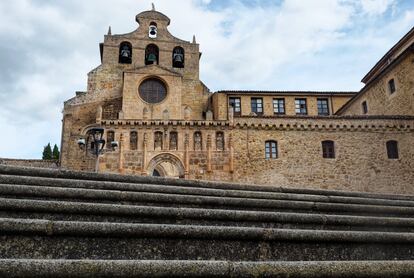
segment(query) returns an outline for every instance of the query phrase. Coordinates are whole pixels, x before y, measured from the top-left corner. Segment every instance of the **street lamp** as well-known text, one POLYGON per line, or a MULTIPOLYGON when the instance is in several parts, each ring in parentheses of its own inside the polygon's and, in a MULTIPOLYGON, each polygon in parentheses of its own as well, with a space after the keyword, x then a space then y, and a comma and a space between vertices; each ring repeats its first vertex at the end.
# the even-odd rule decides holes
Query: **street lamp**
MULTIPOLYGON (((81 138, 77 140, 77 143, 80 149, 85 150, 88 154, 88 152, 96 157, 95 172, 98 172, 99 168, 99 156, 105 152, 104 148, 106 143, 106 142, 103 138, 104 133, 104 129, 97 127, 99 128, 94 128, 90 129, 87 133, 87 139, 81 138), (90 148, 87 147, 90 146, 90 148)), ((111 147, 110 151, 116 150, 116 149, 119 145, 120 144, 116 141, 112 141, 114 142, 110 142, 111 147)))

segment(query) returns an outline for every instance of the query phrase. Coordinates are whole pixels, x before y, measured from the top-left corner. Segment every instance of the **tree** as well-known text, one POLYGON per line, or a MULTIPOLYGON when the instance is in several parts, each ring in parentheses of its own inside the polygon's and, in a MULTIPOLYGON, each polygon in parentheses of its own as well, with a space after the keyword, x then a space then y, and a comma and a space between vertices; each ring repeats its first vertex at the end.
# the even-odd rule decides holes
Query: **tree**
POLYGON ((60 155, 59 149, 58 148, 56 144, 55 144, 53 148, 52 157, 53 159, 58 160, 60 155))
POLYGON ((45 145, 42 156, 43 161, 44 160, 52 159, 52 150, 49 142, 46 147, 45 145))

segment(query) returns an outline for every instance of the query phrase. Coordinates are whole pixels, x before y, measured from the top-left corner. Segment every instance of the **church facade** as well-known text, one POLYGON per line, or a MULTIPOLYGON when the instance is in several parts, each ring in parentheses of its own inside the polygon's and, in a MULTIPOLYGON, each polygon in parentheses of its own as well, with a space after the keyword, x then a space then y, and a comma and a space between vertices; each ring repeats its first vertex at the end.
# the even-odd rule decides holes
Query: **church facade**
POLYGON ((412 30, 387 53, 364 78, 365 87, 358 92, 270 91, 220 91, 212 93, 199 77, 200 50, 194 37, 192 42, 180 40, 169 33, 170 18, 154 9, 140 13, 136 17, 139 27, 131 33, 113 36, 110 29, 100 45, 101 65, 89 72, 86 92, 79 92, 64 103, 61 151, 61 168, 92 171, 97 167, 100 172, 210 180, 243 183, 266 184, 287 187, 302 187, 376 192, 413 193, 414 172, 414 30, 412 30), (106 143, 96 165, 96 156, 90 152, 96 148, 91 132, 98 128, 103 129, 103 138, 106 143))

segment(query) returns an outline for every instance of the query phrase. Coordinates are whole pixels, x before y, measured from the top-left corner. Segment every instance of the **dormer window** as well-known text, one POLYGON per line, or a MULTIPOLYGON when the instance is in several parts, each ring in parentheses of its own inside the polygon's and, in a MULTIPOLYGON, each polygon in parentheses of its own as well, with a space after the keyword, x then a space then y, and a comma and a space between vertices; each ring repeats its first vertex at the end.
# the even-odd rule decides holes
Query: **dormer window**
POLYGON ((149 26, 149 38, 156 38, 157 36, 157 24, 155 22, 151 22, 149 26))
POLYGON ((158 47, 154 44, 151 44, 147 46, 145 52, 145 64, 148 65, 154 64, 158 64, 159 60, 158 59, 159 55, 159 51, 158 47))
POLYGON ((123 42, 120 44, 119 51, 119 63, 126 64, 131 64, 132 62, 132 45, 128 42, 123 42))
POLYGON ((184 68, 184 49, 181 47, 175 47, 173 50, 173 58, 172 56, 173 62, 172 60, 173 67, 178 68, 184 68))

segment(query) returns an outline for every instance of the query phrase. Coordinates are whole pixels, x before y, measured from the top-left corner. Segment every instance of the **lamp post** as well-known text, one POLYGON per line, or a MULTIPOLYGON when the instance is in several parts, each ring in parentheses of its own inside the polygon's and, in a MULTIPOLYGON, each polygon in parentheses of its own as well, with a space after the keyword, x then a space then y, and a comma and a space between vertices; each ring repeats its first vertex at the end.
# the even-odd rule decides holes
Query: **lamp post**
MULTIPOLYGON (((88 154, 88 152, 96 157, 95 169, 95 173, 99 171, 99 159, 100 155, 106 152, 107 150, 104 149, 106 142, 103 138, 104 133, 104 129, 99 127, 98 128, 94 128, 90 129, 87 133, 87 140, 86 140, 82 138, 77 141, 78 144, 81 150, 85 149, 85 150, 88 154)), ((111 151, 115 150, 118 146, 119 145, 117 141, 112 141, 114 142, 110 142, 112 148, 108 151, 111 151)))

